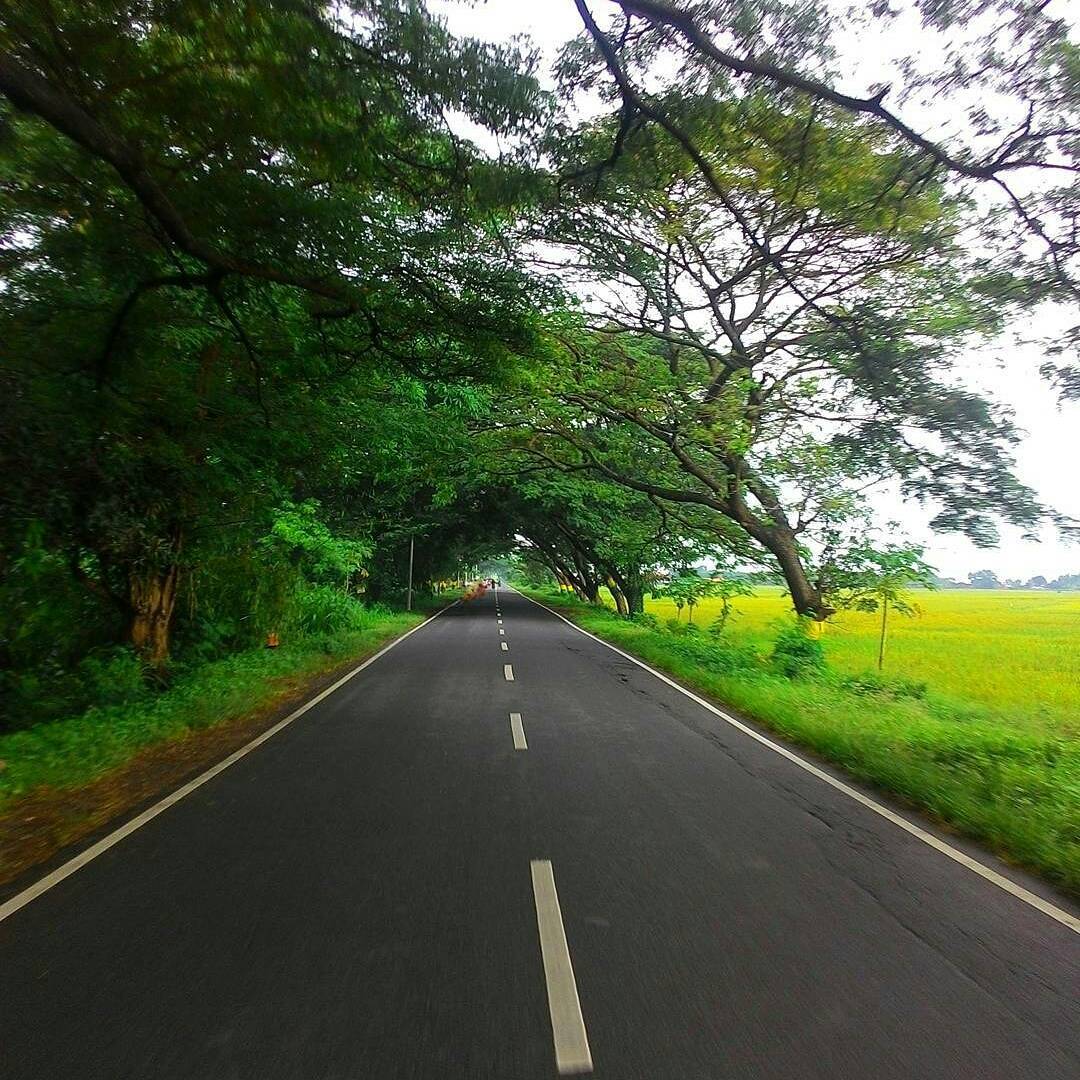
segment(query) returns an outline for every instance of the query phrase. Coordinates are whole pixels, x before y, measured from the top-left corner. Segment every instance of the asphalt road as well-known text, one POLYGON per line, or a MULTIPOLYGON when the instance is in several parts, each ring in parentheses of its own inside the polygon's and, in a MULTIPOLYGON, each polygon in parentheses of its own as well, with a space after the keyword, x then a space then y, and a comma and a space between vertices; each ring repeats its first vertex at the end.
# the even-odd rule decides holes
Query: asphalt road
POLYGON ((267 742, 0 923, 0 1076, 30 1080, 391 1080, 395 1078, 552 1078, 562 1069, 622 1080, 721 1078, 1039 1078, 1080 1078, 1080 935, 949 858, 516 594, 501 590, 502 636, 493 596, 445 612, 267 742))

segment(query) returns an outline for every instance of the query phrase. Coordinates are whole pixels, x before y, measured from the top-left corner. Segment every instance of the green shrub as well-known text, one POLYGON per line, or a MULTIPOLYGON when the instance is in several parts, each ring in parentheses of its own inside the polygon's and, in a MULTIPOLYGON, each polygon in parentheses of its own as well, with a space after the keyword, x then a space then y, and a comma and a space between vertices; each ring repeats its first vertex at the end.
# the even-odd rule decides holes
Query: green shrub
POLYGON ((339 589, 329 585, 318 585, 307 588, 298 594, 291 624, 303 634, 332 634, 351 629, 358 629, 364 623, 364 608, 362 604, 339 589))
POLYGON ((174 644, 173 655, 185 666, 197 665, 224 656, 231 652, 256 644, 260 636, 257 626, 252 618, 237 618, 221 614, 212 617, 199 616, 180 626, 174 644))
POLYGON ((775 669, 786 677, 792 679, 813 677, 824 673, 826 666, 824 651, 820 641, 811 636, 805 620, 800 620, 783 628, 777 636, 771 656, 771 662, 775 669))
POLYGON ((78 665, 77 674, 83 685, 86 699, 93 704, 105 706, 126 704, 146 697, 150 691, 146 679, 146 672, 139 658, 129 647, 119 647, 107 652, 88 655, 78 665))
POLYGON ((895 676, 884 676, 872 670, 851 675, 839 675, 835 677, 836 685, 851 693, 861 696, 878 696, 884 698, 897 699, 908 698, 918 700, 925 699, 928 688, 926 682, 895 676))

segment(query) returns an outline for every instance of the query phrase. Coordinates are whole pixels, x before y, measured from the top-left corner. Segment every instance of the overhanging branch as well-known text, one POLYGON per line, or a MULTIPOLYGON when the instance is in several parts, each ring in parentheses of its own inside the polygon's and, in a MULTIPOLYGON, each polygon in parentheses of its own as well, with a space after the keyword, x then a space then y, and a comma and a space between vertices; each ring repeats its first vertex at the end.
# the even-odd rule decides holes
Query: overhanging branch
POLYGON ((179 250, 223 274, 233 274, 297 288, 355 310, 360 307, 360 298, 355 289, 325 274, 315 275, 297 273, 245 259, 220 250, 198 237, 155 178, 139 152, 107 129, 79 103, 8 53, 0 52, 0 91, 19 109, 34 114, 98 159, 109 164, 179 250))

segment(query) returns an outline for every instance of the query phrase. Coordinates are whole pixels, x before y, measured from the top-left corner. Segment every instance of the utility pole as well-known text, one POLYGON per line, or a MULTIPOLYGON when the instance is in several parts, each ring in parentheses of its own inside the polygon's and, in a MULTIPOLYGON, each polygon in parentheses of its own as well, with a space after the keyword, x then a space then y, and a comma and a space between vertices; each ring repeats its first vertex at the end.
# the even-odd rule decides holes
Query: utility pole
POLYGON ((412 612, 413 580, 414 550, 414 537, 410 537, 408 577, 407 598, 407 611, 412 612))

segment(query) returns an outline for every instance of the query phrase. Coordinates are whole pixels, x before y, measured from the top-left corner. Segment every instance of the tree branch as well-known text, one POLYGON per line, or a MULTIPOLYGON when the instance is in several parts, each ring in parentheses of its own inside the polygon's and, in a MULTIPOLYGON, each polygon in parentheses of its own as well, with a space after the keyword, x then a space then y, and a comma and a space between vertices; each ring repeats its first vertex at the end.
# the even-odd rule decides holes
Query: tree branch
POLYGON ((615 0, 627 15, 636 15, 656 25, 667 26, 677 31, 696 50, 733 72, 765 78, 786 88, 799 90, 815 98, 829 102, 850 111, 875 117, 951 171, 975 179, 992 179, 1002 171, 1023 166, 1027 162, 1009 162, 998 159, 981 165, 962 160, 913 129, 883 105, 884 91, 867 98, 854 97, 835 90, 823 82, 780 67, 767 61, 739 57, 720 48, 697 25, 689 13, 659 0, 615 0))
POLYGON ((93 155, 111 166, 179 250, 224 274, 235 274, 293 287, 356 309, 361 305, 356 290, 325 275, 314 276, 294 273, 241 258, 219 250, 198 237, 158 183, 138 151, 110 132, 77 102, 8 53, 0 52, 0 91, 19 109, 34 114, 93 155))

